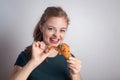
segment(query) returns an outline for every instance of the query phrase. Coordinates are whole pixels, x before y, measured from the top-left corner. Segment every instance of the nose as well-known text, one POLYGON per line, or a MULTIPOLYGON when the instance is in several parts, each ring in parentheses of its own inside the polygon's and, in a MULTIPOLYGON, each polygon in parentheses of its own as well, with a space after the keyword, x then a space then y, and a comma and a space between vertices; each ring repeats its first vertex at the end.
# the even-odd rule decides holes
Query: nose
POLYGON ((60 37, 60 33, 57 29, 54 34, 55 37, 60 37))

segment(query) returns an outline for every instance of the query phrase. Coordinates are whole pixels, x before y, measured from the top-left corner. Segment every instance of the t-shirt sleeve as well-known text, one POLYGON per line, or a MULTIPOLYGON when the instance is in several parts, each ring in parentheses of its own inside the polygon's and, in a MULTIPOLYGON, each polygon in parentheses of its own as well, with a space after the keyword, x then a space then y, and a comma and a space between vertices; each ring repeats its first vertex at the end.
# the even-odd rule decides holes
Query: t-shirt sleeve
POLYGON ((20 66, 23 67, 28 61, 27 55, 25 51, 22 51, 18 56, 18 57, 14 65, 20 66))

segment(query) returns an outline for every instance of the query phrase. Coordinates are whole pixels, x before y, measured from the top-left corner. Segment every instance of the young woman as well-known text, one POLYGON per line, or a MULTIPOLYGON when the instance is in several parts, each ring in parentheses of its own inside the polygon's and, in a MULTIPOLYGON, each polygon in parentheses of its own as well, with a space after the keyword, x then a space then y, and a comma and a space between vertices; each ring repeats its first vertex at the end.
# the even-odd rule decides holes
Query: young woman
POLYGON ((57 48, 60 44, 64 43, 62 42, 64 38, 68 27, 69 21, 69 19, 66 13, 62 8, 58 7, 48 7, 44 12, 40 20, 35 28, 33 35, 34 39, 34 42, 23 51, 19 55, 14 66, 14 68, 7 80, 82 80, 81 75, 80 77, 81 64, 79 60, 74 57, 69 57, 71 58, 67 59, 62 55, 58 54, 58 51, 54 50, 56 49, 52 49, 49 51, 45 48, 52 46, 56 46, 57 48))

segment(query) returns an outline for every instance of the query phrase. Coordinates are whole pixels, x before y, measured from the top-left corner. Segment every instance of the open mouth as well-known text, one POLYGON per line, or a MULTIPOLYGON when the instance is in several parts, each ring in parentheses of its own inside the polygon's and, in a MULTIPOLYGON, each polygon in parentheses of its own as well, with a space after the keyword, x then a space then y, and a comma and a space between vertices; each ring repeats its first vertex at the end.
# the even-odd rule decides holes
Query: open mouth
POLYGON ((50 38, 50 43, 54 44, 58 44, 59 43, 59 39, 54 38, 50 38))

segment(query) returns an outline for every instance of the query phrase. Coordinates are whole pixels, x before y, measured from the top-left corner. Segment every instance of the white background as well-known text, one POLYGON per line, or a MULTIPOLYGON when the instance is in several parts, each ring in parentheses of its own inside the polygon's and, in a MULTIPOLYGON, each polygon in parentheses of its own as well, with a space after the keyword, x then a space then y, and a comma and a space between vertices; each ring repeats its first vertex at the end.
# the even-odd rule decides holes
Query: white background
POLYGON ((120 0, 0 0, 0 80, 4 80, 13 68, 14 64, 19 53, 25 49, 25 47, 31 44, 33 40, 32 36, 33 30, 39 19, 45 8, 49 6, 61 6, 68 14, 70 18, 70 23, 68 31, 65 40, 65 42, 69 44, 71 48, 71 52, 78 58, 82 61, 82 65, 81 74, 83 78, 83 80, 120 80, 120 27, 120 0))

